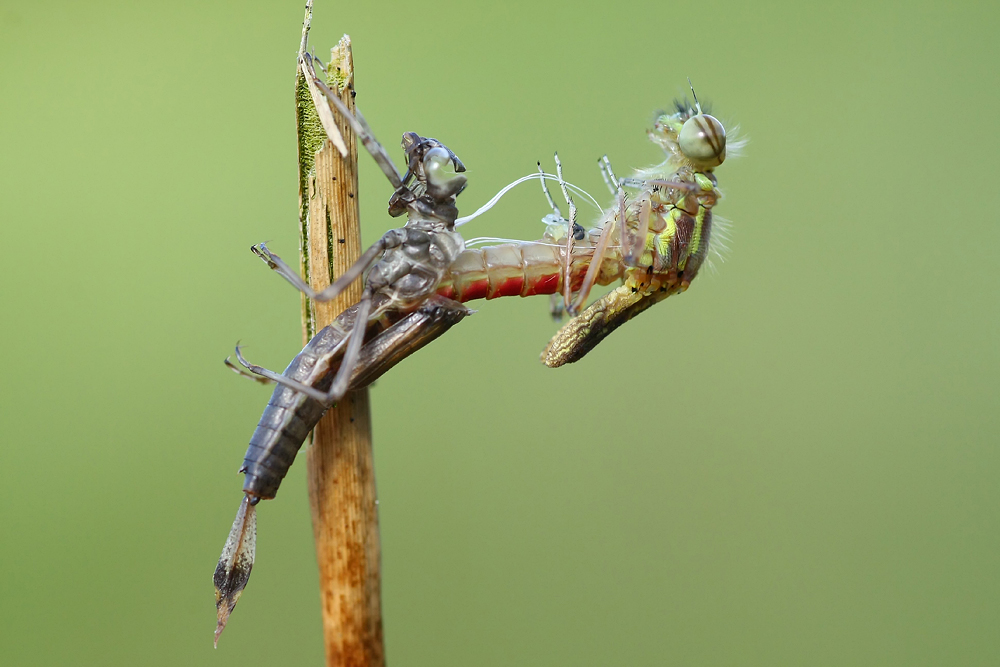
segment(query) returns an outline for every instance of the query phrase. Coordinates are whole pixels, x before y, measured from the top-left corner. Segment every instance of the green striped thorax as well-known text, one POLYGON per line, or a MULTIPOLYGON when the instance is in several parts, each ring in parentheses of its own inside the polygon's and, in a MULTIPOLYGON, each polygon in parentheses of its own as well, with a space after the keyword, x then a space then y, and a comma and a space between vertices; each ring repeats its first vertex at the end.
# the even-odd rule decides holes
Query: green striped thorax
POLYGON ((594 246, 601 240, 610 240, 602 264, 617 267, 624 283, 607 293, 566 324, 552 339, 541 356, 548 367, 557 367, 579 360, 617 328, 662 300, 686 290, 707 257, 710 243, 719 244, 720 221, 713 218, 712 210, 720 196, 714 170, 726 160, 728 148, 731 155, 736 154, 744 142, 727 138, 726 129, 718 119, 703 112, 696 100, 693 107, 685 102, 677 103, 674 113, 659 113, 647 137, 665 151, 665 158, 660 164, 637 171, 617 183, 630 194, 619 188, 617 201, 607 210, 601 224, 587 233, 594 246))
POLYGON ((625 236, 645 233, 645 248, 624 259, 628 267, 626 281, 639 290, 656 289, 664 280, 671 282, 678 281, 682 290, 686 289, 697 273, 707 254, 711 235, 711 209, 719 198, 714 170, 726 160, 727 139, 725 128, 718 119, 684 103, 677 103, 674 113, 660 113, 648 135, 650 140, 662 147, 667 157, 660 165, 638 172, 632 182, 641 185, 641 190, 627 207, 625 225, 625 236))

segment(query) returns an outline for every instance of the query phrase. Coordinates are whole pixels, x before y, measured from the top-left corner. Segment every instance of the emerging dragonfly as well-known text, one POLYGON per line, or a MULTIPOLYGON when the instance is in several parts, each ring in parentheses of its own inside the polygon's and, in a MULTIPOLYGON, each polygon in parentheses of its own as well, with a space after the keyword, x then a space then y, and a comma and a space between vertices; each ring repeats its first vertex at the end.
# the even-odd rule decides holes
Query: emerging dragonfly
MULTIPOLYGON (((585 232, 576 222, 577 210, 556 154, 557 180, 569 207, 569 219, 564 219, 545 186, 544 174, 537 174, 553 213, 544 219, 549 225, 543 239, 527 242, 512 242, 464 251, 449 268, 450 279, 442 283, 438 293, 458 301, 514 295, 561 294, 563 299, 553 310, 558 315, 563 308, 573 317, 551 340, 540 357, 547 366, 556 367, 579 360, 619 326, 669 296, 686 290, 706 260, 714 233, 713 208, 721 196, 714 171, 727 157, 727 139, 724 127, 716 118, 703 112, 695 96, 694 103, 676 102, 674 113, 660 113, 648 137, 665 151, 666 157, 660 165, 637 171, 629 178, 617 179, 606 155, 598 162, 605 181, 616 199, 593 228, 585 232), (580 313, 593 285, 607 285, 619 280, 623 283, 580 313)), ((461 225, 493 206, 505 190, 470 217, 457 221, 461 225)))
POLYGON ((553 175, 540 173, 513 183, 472 216, 458 220, 454 200, 465 186, 464 165, 440 142, 408 132, 402 140, 409 168, 402 178, 360 114, 355 118, 316 76, 309 55, 300 63, 314 85, 345 117, 395 188, 388 207, 391 215, 407 214, 407 226, 386 233, 355 265, 326 290, 317 293, 262 243, 253 251, 297 288, 316 300, 330 300, 371 266, 361 301, 313 338, 282 375, 248 363, 236 349, 239 361, 251 371, 278 384, 252 438, 241 471, 246 473, 244 498, 215 573, 218 612, 216 642, 249 577, 255 544, 255 505, 261 499, 273 498, 299 447, 325 411, 350 389, 365 386, 406 356, 435 339, 470 312, 459 303, 480 298, 562 294, 562 307, 575 317, 551 340, 542 357, 551 368, 578 360, 622 323, 668 296, 686 289, 706 258, 712 233, 712 209, 719 197, 713 170, 726 158, 726 134, 720 122, 695 107, 678 103, 676 113, 660 115, 649 137, 666 151, 664 163, 619 181, 605 156, 599 164, 616 201, 586 233, 576 221, 577 211, 557 155, 555 178, 569 207, 569 218, 564 220, 544 184, 553 175), (467 249, 455 227, 489 210, 510 187, 530 178, 539 178, 553 213, 545 218, 548 230, 539 241, 515 242, 467 249), (620 279, 624 283, 580 313, 593 285, 608 285, 620 279), (627 199, 625 188, 638 191, 627 199))

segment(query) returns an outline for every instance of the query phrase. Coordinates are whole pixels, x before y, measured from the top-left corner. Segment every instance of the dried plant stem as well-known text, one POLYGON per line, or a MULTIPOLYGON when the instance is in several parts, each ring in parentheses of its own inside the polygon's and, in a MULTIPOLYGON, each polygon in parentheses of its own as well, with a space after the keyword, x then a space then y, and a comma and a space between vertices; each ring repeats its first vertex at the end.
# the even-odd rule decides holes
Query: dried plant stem
MULTIPOLYGON (((314 430, 308 454, 308 485, 318 564, 327 665, 342 667, 380 667, 385 665, 380 602, 380 547, 368 389, 352 391, 326 414, 314 430)), ((303 275, 316 291, 326 287, 361 255, 357 190, 357 139, 343 118, 333 110, 349 152, 345 159, 326 138, 301 71, 296 72, 296 107, 300 175, 300 246, 303 275)), ((303 302, 303 329, 305 342, 361 297, 362 283, 358 281, 329 303, 303 302)), ((345 35, 332 51, 326 79, 353 112, 353 63, 350 39, 345 35)), ((302 46, 305 50, 312 7, 307 5, 302 46)))

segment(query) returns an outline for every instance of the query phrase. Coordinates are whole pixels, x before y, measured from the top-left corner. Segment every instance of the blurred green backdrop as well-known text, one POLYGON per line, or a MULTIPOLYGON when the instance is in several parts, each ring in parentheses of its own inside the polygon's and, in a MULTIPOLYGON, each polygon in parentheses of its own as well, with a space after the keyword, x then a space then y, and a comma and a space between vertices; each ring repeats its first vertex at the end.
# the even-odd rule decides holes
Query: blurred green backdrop
MULTIPOLYGON (((726 198, 716 210, 734 221, 732 251, 719 270, 615 334, 581 363, 552 372, 536 360, 553 329, 545 298, 481 303, 479 313, 380 381, 373 393, 383 546, 386 649, 392 665, 1000 665, 998 318, 998 11, 995 3, 751 3, 317 2, 312 43, 322 55, 346 31, 354 38, 359 105, 387 147, 408 129, 445 140, 468 165, 472 184, 458 202, 467 212, 559 149, 571 180, 602 194, 595 158, 607 151, 620 171, 659 159, 643 135, 653 112, 684 92, 688 75, 721 118, 751 139, 745 155, 718 170, 726 198)), ((5 665, 321 665, 323 644, 302 462, 262 512, 255 575, 216 652, 211 574, 240 497, 239 462, 269 390, 234 377, 220 363, 240 338, 258 363, 280 368, 300 347, 298 296, 247 251, 262 239, 287 257, 296 249, 296 190, 292 87, 303 2, 0 2, 0 322, 0 480, 0 661, 5 665)), ((471 227, 468 234, 537 238, 546 206, 531 183, 471 227)), ((363 156, 361 198, 366 240, 388 228, 386 183, 363 156)))

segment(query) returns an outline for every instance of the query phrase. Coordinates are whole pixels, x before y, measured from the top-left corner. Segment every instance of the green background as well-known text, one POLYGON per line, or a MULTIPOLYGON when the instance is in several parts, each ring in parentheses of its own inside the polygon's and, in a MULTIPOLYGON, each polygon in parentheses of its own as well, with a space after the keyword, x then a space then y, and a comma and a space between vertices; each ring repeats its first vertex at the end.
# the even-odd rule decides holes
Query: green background
MULTIPOLYGON (((337 3, 318 0, 311 42, 322 55, 347 31, 354 39, 359 106, 391 153, 406 129, 441 138, 464 159, 472 183, 458 202, 466 213, 559 149, 570 179, 603 196, 595 159, 606 151, 620 172, 658 160, 644 134, 654 111, 684 93, 688 75, 730 129, 737 123, 751 143, 717 172, 726 196, 716 210, 734 223, 731 251, 720 269, 616 333, 579 364, 550 371, 537 358, 553 330, 545 298, 483 302, 477 315, 379 381, 373 396, 384 571, 383 594, 388 660, 397 665, 1000 665, 998 317, 998 11, 995 4, 746 3, 337 3)), ((16 2, 0 1, 0 373, 0 663, 7 664, 182 665, 321 664, 323 651, 311 530, 301 461, 275 500, 262 506, 255 574, 216 652, 211 575, 240 498, 238 465, 269 390, 234 377, 220 363, 240 338, 256 362, 281 369, 300 346, 299 299, 247 249, 263 239, 287 258, 296 248, 296 179, 292 89, 303 2, 16 2)), ((546 205, 531 183, 468 228, 468 236, 538 237, 546 205)), ((366 242, 390 227, 387 183, 363 156, 361 198, 366 242)))

